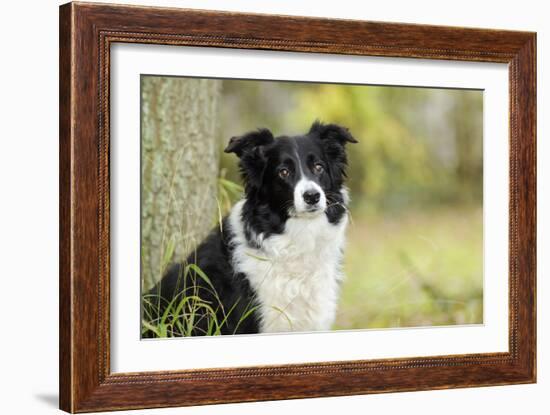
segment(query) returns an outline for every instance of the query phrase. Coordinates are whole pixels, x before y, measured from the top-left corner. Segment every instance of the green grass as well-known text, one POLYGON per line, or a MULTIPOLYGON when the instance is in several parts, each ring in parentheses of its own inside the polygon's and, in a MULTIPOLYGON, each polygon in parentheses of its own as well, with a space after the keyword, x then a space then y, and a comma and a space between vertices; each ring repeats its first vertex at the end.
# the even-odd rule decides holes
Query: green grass
MULTIPOLYGON (((197 335, 205 335, 209 336, 220 335, 227 325, 230 317, 239 303, 239 298, 228 310, 224 309, 223 304, 209 278, 196 264, 187 264, 179 277, 178 285, 181 291, 172 299, 166 299, 154 294, 143 294, 142 299, 143 305, 142 336, 159 338, 170 337, 185 337, 197 335), (200 295, 206 291, 210 294, 208 296, 200 295)), ((237 323, 233 330, 233 333, 237 331, 241 323, 253 313, 256 307, 247 307, 242 315, 238 317, 237 323)))
POLYGON ((452 209, 440 209, 403 215, 371 216, 355 214, 348 230, 345 263, 346 278, 342 289, 335 329, 384 328, 482 323, 483 268, 482 209, 464 207, 452 209))

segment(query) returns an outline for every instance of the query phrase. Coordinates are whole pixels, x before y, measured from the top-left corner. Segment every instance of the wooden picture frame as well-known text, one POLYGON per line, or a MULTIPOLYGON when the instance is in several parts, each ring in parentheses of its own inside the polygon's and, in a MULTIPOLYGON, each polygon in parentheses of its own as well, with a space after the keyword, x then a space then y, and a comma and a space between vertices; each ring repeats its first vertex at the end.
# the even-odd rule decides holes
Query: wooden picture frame
POLYGON ((281 16, 101 4, 69 3, 60 8, 60 408, 69 412, 83 412, 329 396, 526 383, 536 382, 536 372, 536 34, 525 32, 281 16), (109 194, 109 94, 110 46, 117 42, 340 54, 507 63, 509 67, 510 148, 509 233, 509 352, 428 357, 294 364, 276 366, 135 373, 110 373, 109 298, 110 247, 109 194))

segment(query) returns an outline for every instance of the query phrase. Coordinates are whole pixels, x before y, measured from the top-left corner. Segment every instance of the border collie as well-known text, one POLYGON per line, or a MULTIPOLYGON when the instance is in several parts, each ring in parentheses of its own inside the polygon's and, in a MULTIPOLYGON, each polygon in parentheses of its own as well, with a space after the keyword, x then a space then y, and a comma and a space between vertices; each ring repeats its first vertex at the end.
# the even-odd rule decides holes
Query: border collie
MULTIPOLYGON (((220 334, 231 334, 329 330, 335 318, 340 284, 343 277, 341 267, 347 221, 348 192, 344 185, 347 162, 345 144, 357 142, 346 128, 333 124, 323 124, 316 121, 306 135, 274 137, 268 129, 262 129, 231 138, 224 152, 237 154, 245 191, 244 198, 236 204, 218 227, 201 243, 184 263, 171 266, 165 276, 150 293, 163 299, 155 315, 162 315, 165 304, 183 292, 185 284, 180 281, 186 264, 196 264, 209 279, 193 278, 193 293, 216 308, 217 321, 224 321, 220 334)), ((196 317, 196 325, 192 335, 205 334, 209 323, 207 314, 196 317)))

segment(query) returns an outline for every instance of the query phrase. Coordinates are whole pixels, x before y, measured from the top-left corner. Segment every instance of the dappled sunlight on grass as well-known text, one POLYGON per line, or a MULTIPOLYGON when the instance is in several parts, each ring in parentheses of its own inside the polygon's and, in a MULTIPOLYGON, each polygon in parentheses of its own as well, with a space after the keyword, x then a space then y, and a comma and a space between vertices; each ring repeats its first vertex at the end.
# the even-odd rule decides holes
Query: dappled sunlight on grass
POLYGON ((402 327, 482 323, 483 251, 482 209, 478 207, 451 208, 395 215, 354 215, 354 222, 349 226, 345 259, 346 279, 343 286, 335 329, 402 327))

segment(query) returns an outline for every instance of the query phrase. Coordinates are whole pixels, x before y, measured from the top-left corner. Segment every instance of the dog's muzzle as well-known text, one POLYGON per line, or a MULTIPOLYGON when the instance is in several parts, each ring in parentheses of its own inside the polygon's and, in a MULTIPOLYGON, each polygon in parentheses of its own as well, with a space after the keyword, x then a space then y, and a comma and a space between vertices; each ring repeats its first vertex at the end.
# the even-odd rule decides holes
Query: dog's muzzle
POLYGON ((321 212, 326 209, 326 197, 321 187, 313 181, 301 179, 296 185, 294 193, 294 206, 297 214, 308 213, 321 212))

